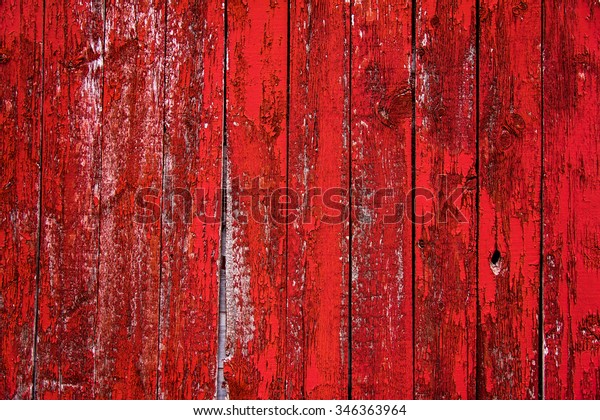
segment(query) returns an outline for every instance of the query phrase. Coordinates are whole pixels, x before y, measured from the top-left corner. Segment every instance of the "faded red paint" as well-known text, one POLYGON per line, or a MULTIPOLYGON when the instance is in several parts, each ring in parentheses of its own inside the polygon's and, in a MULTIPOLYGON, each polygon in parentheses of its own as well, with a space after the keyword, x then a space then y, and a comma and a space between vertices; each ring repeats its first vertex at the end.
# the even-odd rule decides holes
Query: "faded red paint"
POLYGON ((475 398, 476 367, 476 234, 477 230, 476 205, 477 174, 476 165, 476 115, 475 110, 476 36, 475 1, 453 2, 438 2, 431 0, 417 1, 416 54, 416 133, 415 155, 416 186, 433 192, 432 200, 423 202, 418 196, 414 210, 417 217, 432 211, 435 219, 416 225, 415 248, 415 398, 475 398), (455 202, 446 200, 456 188, 462 191, 460 199, 455 202), (459 220, 449 204, 454 204, 465 218, 459 220))
POLYGON ((10 1, 0 2, 0 187, 0 398, 162 398, 209 399, 224 393, 230 398, 589 398, 600 398, 600 295, 598 291, 598 106, 599 6, 583 0, 565 2, 445 1, 392 2, 387 0, 279 2, 246 1, 62 2, 49 0, 44 4, 10 1), (153 188, 153 205, 150 223, 136 223, 138 188, 153 188), (218 360, 218 310, 227 312, 225 359, 218 360), (341 210, 327 207, 323 192, 333 189, 332 199, 347 206, 336 223, 324 221, 341 210), (297 201, 275 203, 271 192, 289 187, 297 201), (219 308, 219 268, 224 274, 226 306, 219 308), (413 203, 417 218, 430 211, 435 219, 411 225, 413 203), (224 364, 224 383, 217 383, 218 361, 224 364), (219 188, 228 187, 223 210, 219 188))
POLYGON ((33 392, 33 372, 36 277, 38 259, 37 252, 39 241, 39 175, 42 103, 42 34, 43 20, 42 5, 35 1, 0 2, 0 160, 0 367, 0 397, 5 399, 30 398, 33 392))
POLYGON ((161 223, 142 224, 134 222, 136 189, 142 186, 161 190, 162 177, 164 90, 165 2, 135 4, 129 0, 106 3, 103 106, 100 225, 97 324, 95 330, 95 397, 100 398, 156 398, 157 385, 159 310, 160 253, 161 223))
POLYGON ((286 3, 231 0, 227 5, 228 44, 226 140, 228 164, 228 186, 233 190, 228 198, 226 267, 227 273, 227 356, 225 374, 230 398, 285 398, 286 336, 285 257, 286 253, 285 226, 272 220, 270 197, 258 190, 272 191, 286 186, 286 108, 287 20, 288 12, 286 3), (242 197, 242 190, 253 197, 242 197))
POLYGON ((551 399, 600 399, 600 347, 599 330, 600 292, 598 286, 600 272, 598 237, 600 232, 598 200, 600 196, 598 157, 600 81, 600 6, 583 0, 571 0, 564 3, 546 1, 544 36, 545 51, 544 72, 544 238, 543 261, 544 277, 545 397, 551 399), (564 12, 556 13, 557 8, 564 12))
POLYGON ((349 8, 342 2, 323 2, 309 1, 305 4, 293 3, 290 10, 290 90, 288 172, 289 188, 297 198, 297 202, 290 205, 290 216, 296 219, 287 226, 287 296, 286 345, 287 351, 286 398, 337 399, 348 397, 348 231, 348 218, 336 224, 327 223, 327 216, 340 216, 340 212, 325 207, 323 193, 315 195, 314 190, 331 191, 337 195, 331 198, 347 204, 349 180, 349 129, 348 125, 349 65, 348 38, 349 8))
POLYGON ((413 394, 412 265, 412 226, 408 215, 412 180, 412 90, 410 86, 412 13, 410 2, 383 1, 356 3, 353 8, 351 81, 352 86, 351 120, 353 209, 352 220, 352 397, 360 399, 387 398, 398 399, 411 398, 413 394))
POLYGON ((44 99, 42 175, 39 305, 36 396, 41 399, 70 398, 93 398, 95 390, 94 332, 97 324, 99 215, 101 167, 103 40, 104 27, 101 4, 80 4, 76 2, 46 1, 44 53, 44 99))
POLYGON ((189 0, 191 1, 168 2, 165 89, 165 126, 163 188, 162 259, 160 314, 160 357, 158 398, 211 399, 215 395, 218 295, 218 260, 220 253, 220 225, 216 219, 214 223, 203 222, 220 214, 220 200, 223 110, 223 66, 224 28, 223 9, 220 1, 189 0))
POLYGON ((480 13, 481 23, 479 97, 479 172, 480 176, 478 292, 481 322, 478 334, 480 342, 478 353, 480 360, 479 396, 483 398, 538 398, 539 352, 539 303, 540 281, 539 256, 541 217, 540 189, 541 181, 541 70, 540 62, 541 46, 541 4, 493 1, 484 3, 480 13))

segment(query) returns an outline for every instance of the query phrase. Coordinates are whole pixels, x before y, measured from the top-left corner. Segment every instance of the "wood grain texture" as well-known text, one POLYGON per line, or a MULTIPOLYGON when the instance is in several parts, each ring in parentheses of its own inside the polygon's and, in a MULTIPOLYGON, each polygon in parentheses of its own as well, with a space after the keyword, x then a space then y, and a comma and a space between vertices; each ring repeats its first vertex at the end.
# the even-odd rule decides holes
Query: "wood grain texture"
POLYGON ((476 354, 476 183, 475 82, 476 39, 475 1, 422 0, 416 4, 416 168, 416 192, 415 212, 417 216, 415 247, 415 398, 475 398, 476 354))
POLYGON ((479 115, 480 192, 479 207, 479 298, 481 325, 478 333, 481 346, 478 351, 481 364, 481 376, 478 384, 480 397, 507 399, 538 398, 539 350, 539 328, 540 322, 539 303, 540 281, 539 255, 541 219, 540 189, 541 181, 541 5, 537 3, 518 3, 500 0, 482 2, 480 10, 480 26, 479 85, 480 92, 479 115))
POLYGON ((100 161, 100 141, 102 118, 103 34, 103 5, 101 1, 86 3, 71 1, 47 1, 45 11, 45 31, 44 94, 41 221, 40 276, 36 393, 39 399, 88 399, 94 396, 94 338, 97 305, 100 161))
POLYGON ((289 114, 289 142, 288 159, 289 215, 287 231, 287 316, 286 346, 287 350, 286 397, 291 399, 308 398, 344 399, 348 397, 348 239, 349 232, 347 207, 349 194, 349 136, 348 115, 349 93, 349 53, 348 49, 349 7, 343 2, 306 1, 290 3, 289 114))
POLYGON ((278 216, 279 206, 271 201, 275 191, 286 186, 286 97, 287 35, 288 10, 286 4, 274 2, 227 0, 227 50, 228 64, 226 80, 227 100, 226 134, 228 187, 226 241, 227 297, 227 359, 224 367, 225 377, 230 399, 261 398, 284 398, 286 354, 285 347, 286 320, 285 277, 285 220, 278 216))
POLYGON ((105 66, 103 116, 100 248, 98 299, 98 319, 96 331, 96 398, 123 398, 146 399, 156 397, 157 387, 160 254, 160 196, 162 176, 162 161, 164 89, 165 5, 164 1, 135 3, 118 0, 106 4, 105 66), (140 211, 136 203, 136 194, 139 188, 151 188, 155 192, 145 199, 153 202, 148 220, 142 221, 135 217, 140 211))
POLYGON ((352 100, 351 104, 352 132, 352 185, 353 189, 352 244, 352 397, 360 399, 403 399, 413 397, 412 262, 412 233, 410 220, 406 213, 407 197, 410 198, 412 167, 411 160, 412 150, 411 137, 413 93, 410 85, 412 14, 411 1, 372 0, 355 3, 353 7, 352 46, 352 100))
POLYGON ((600 196, 598 153, 600 130, 598 124, 600 117, 598 105, 600 98, 600 5, 596 2, 573 0, 562 2, 545 0, 544 50, 544 252, 543 257, 544 281, 545 397, 549 399, 600 399, 600 329, 599 254, 600 216, 597 201, 600 196))
POLYGON ((0 100, 0 310, 0 399, 27 399, 33 396, 33 371, 37 258, 37 251, 39 235, 40 148, 41 130, 42 50, 43 6, 34 1, 2 1, 0 5, 0 100))
POLYGON ((338 399, 475 398, 498 399, 600 399, 600 215, 595 200, 600 198, 599 132, 600 2, 589 0, 418 0, 308 0, 297 2, 246 0, 164 0, 4 1, 0 10, 0 399, 179 399, 338 399))
POLYGON ((161 294, 159 398, 196 399, 214 398, 217 355, 218 271, 220 224, 220 198, 223 110, 224 19, 221 2, 192 1, 168 1, 167 13, 165 112, 164 174, 161 294))

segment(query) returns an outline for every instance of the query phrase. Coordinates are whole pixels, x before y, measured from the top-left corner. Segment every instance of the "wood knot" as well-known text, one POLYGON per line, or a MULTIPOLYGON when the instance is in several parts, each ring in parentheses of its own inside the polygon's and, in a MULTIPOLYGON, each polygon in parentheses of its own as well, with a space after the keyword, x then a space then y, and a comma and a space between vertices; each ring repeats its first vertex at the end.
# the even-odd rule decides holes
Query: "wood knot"
POLYGON ((384 96, 375 106, 375 110, 378 118, 386 127, 394 127, 399 125, 403 119, 411 118, 412 114, 412 95, 410 86, 406 85, 392 91, 390 94, 384 96))
POLYGON ((527 11, 528 7, 527 3, 523 1, 518 1, 513 3, 514 5, 512 9, 512 11, 513 15, 517 17, 521 16, 527 11))
POLYGON ((428 50, 428 48, 424 46, 420 46, 416 48, 416 52, 417 56, 421 59, 427 54, 428 50))
POLYGON ((503 262, 500 251, 497 248, 492 254, 490 257, 490 267, 492 271, 496 276, 501 272, 502 268, 502 262, 503 262))
POLYGON ((525 128, 525 122, 523 118, 520 114, 512 112, 509 116, 508 119, 513 130, 518 134, 516 135, 521 135, 525 128))
POLYGON ((523 132, 525 128, 525 122, 523 118, 519 113, 511 112, 504 122, 502 126, 502 130, 500 136, 500 141, 498 147, 502 150, 506 150, 510 148, 514 143, 514 139, 522 137, 523 132))
POLYGON ((513 137, 511 133, 504 127, 503 127, 499 140, 500 140, 497 145, 498 146, 497 148, 501 150, 506 150, 510 148, 513 144, 513 137))
POLYGON ((431 24, 433 28, 438 28, 440 25, 440 20, 438 16, 436 15, 434 15, 430 20, 430 24, 431 24))
POLYGON ((433 115, 434 120, 440 122, 442 119, 447 113, 447 109, 445 105, 444 105, 442 101, 442 97, 438 95, 432 100, 432 104, 430 108, 430 110, 433 115))

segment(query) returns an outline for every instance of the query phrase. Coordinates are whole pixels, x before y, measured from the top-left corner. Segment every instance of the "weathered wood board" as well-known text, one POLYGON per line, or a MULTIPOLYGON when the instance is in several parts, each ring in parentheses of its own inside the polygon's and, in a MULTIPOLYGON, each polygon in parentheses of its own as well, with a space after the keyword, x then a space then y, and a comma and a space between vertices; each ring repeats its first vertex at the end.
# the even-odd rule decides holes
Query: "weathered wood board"
POLYGON ((600 231, 599 111, 600 3, 591 1, 435 0, 309 0, 290 2, 250 0, 165 0, 0 1, 0 397, 6 399, 538 399, 600 399, 600 231))

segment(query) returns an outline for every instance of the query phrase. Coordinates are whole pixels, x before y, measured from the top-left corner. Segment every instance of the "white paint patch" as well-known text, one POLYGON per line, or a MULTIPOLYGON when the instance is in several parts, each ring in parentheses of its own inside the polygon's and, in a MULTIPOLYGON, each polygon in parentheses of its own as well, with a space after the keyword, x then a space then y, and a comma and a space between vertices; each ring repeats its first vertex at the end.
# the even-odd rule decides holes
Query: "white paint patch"
MULTIPOLYGON (((226 361, 233 357, 233 350, 237 344, 242 346, 242 356, 247 356, 247 345, 253 339, 255 330, 253 302, 251 300, 250 291, 251 283, 250 270, 246 261, 246 254, 250 252, 247 246, 239 240, 245 236, 240 226, 233 221, 241 216, 249 216, 240 214, 232 209, 233 198, 231 192, 231 181, 228 176, 227 186, 226 243, 226 268, 227 278, 226 285, 227 307, 227 342, 226 361)), ((229 163, 227 163, 227 173, 231 173, 229 163)))

